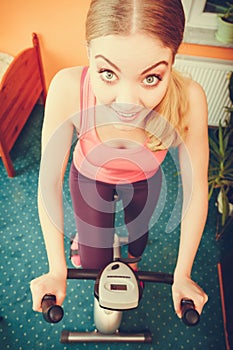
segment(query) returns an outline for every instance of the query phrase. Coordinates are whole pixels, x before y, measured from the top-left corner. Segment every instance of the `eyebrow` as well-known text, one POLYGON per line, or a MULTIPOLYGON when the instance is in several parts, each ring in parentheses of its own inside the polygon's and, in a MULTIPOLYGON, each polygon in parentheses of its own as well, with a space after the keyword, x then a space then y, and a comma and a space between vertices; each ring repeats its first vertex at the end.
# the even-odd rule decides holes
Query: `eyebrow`
MULTIPOLYGON (((168 62, 165 60, 161 60, 163 61, 160 61, 150 66, 144 70, 141 74, 142 75, 146 74, 146 73, 160 65, 163 64, 167 66, 168 66, 168 62)), ((95 56, 95 59, 101 58, 103 59, 116 70, 119 72, 121 72, 121 70, 112 62, 104 56, 99 54, 95 56)))

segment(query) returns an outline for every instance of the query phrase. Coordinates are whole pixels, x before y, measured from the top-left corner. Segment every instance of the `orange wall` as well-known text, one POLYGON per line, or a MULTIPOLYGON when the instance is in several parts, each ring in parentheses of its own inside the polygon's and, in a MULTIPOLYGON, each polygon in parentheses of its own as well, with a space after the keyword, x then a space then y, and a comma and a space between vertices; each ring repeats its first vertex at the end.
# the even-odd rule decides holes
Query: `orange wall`
POLYGON ((227 60, 233 60, 233 49, 225 48, 223 47, 205 46, 197 44, 191 44, 183 43, 179 49, 179 53, 192 56, 199 56, 213 58, 227 60))
MULTIPOLYGON (((39 36, 41 44, 42 58, 44 65, 46 82, 49 86, 51 79, 57 71, 65 67, 76 65, 82 65, 87 64, 84 31, 85 20, 90 1, 91 0, 6 0, 8 1, 0 0, 0 50, 16 55, 21 50, 31 45, 31 33, 36 32, 39 36)), ((233 55, 233 50, 195 45, 191 45, 183 44, 180 50, 180 53, 192 55, 206 56, 218 58, 232 59, 233 55)))
POLYGON ((85 19, 90 2, 89 0, 0 0, 0 51, 6 52, 15 55, 23 49, 31 45, 31 33, 36 31, 40 40, 42 57, 47 85, 56 72, 62 68, 75 65, 82 65, 87 63, 84 32, 85 19))

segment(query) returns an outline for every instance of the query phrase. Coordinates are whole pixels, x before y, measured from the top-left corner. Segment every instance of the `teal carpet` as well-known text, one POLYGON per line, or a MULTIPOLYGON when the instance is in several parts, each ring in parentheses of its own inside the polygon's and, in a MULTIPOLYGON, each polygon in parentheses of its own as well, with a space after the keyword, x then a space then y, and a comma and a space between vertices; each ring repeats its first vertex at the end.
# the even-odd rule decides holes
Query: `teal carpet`
MULTIPOLYGON (((31 297, 29 287, 30 280, 47 271, 47 260, 37 212, 37 185, 40 154, 40 138, 43 113, 43 108, 38 105, 34 110, 19 139, 15 145, 11 153, 17 175, 14 179, 8 178, 0 160, 0 172, 1 190, 0 194, 1 214, 0 229, 1 269, 0 291, 1 295, 0 322, 0 339, 1 349, 25 350, 72 349, 132 349, 165 350, 170 349, 179 350, 225 350, 225 346, 218 278, 216 265, 220 258, 222 243, 215 242, 215 209, 212 203, 202 242, 193 269, 193 278, 205 289, 209 296, 209 301, 205 308, 198 326, 191 328, 186 327, 176 316, 173 310, 170 286, 150 284, 146 284, 142 300, 138 309, 125 312, 122 324, 122 331, 151 329, 153 337, 153 344, 62 344, 59 342, 61 330, 92 331, 94 328, 92 311, 93 307, 93 281, 76 281, 72 280, 68 282, 67 298, 64 303, 65 316, 59 324, 51 325, 43 321, 41 314, 33 312, 31 308, 31 297)), ((177 253, 179 230, 175 221, 179 214, 179 205, 174 212, 174 221, 169 221, 170 214, 173 209, 176 196, 175 188, 180 188, 174 165, 173 157, 169 155, 165 161, 163 167, 167 185, 165 206, 161 215, 155 213, 154 224, 151 229, 150 240, 140 265, 140 269, 145 270, 163 271, 171 273, 174 267, 177 253)), ((64 187, 65 201, 65 244, 67 252, 67 264, 71 267, 68 257, 69 245, 69 238, 75 231, 68 192, 67 176, 64 187)), ((122 217, 119 211, 116 224, 121 226, 122 217)))

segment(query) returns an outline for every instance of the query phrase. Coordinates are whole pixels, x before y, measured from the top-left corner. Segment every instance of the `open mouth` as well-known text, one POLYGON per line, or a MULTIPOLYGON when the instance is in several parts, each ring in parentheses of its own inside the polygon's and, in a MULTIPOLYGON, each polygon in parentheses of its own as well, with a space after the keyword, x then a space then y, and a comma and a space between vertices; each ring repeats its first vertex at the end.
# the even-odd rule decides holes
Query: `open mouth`
POLYGON ((126 112, 119 110, 114 109, 116 108, 112 108, 112 109, 116 114, 119 119, 124 122, 130 122, 134 120, 138 117, 141 112, 141 108, 140 110, 136 110, 131 112, 126 112))
POLYGON ((137 117, 139 113, 140 112, 134 113, 126 113, 115 111, 118 117, 121 121, 132 121, 137 118, 137 117))

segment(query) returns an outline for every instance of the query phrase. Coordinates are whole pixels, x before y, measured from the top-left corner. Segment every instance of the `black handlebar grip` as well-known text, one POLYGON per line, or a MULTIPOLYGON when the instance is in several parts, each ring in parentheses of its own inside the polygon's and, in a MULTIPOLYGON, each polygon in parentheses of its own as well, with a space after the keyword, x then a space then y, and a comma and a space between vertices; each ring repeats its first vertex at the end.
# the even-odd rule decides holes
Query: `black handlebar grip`
POLYGON ((47 294, 43 297, 41 307, 42 305, 42 313, 45 320, 50 323, 58 323, 62 319, 64 314, 62 306, 56 305, 56 296, 54 295, 47 294))
POLYGON ((200 317, 199 313, 198 313, 192 300, 188 299, 182 299, 181 301, 182 319, 184 323, 188 326, 195 326, 199 323, 200 317))

